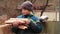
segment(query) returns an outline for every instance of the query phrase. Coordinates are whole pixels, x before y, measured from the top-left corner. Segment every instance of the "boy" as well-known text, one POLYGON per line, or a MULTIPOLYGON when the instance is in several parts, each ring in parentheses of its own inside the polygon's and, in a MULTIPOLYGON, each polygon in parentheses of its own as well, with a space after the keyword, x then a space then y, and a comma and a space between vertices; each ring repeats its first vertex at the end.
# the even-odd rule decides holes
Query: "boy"
MULTIPOLYGON (((42 31, 42 27, 40 23, 41 22, 37 22, 38 20, 38 18, 30 13, 33 11, 32 7, 33 9, 32 3, 29 1, 24 1, 26 2, 22 3, 21 7, 20 7, 22 11, 22 15, 16 17, 19 18, 27 18, 31 19, 29 23, 28 21, 28 27, 29 25, 28 29, 24 29, 20 28, 20 29, 14 26, 17 26, 19 23, 20 22, 16 22, 13 24, 12 31, 16 33, 17 34, 38 34, 42 31), (34 23, 33 24, 33 22, 34 22, 34 23)), ((20 24, 21 24, 22 23, 20 23, 20 24)))

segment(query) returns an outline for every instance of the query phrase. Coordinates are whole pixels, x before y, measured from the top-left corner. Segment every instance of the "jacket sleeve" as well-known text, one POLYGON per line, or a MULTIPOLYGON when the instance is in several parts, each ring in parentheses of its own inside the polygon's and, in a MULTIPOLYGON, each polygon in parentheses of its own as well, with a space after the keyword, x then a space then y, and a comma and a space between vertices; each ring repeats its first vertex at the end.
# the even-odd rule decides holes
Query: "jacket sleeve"
POLYGON ((40 33, 42 31, 42 27, 41 24, 37 18, 33 18, 35 19, 35 22, 31 20, 30 19, 30 24, 29 25, 32 30, 36 33, 40 33))

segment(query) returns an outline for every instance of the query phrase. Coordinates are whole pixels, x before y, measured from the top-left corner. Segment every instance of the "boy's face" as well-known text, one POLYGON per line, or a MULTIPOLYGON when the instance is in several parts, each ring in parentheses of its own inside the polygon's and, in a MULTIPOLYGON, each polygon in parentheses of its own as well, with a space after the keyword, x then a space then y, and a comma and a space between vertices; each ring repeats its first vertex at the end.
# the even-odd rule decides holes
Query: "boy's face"
POLYGON ((27 9, 22 9, 22 14, 25 15, 30 14, 30 11, 26 10, 27 9))

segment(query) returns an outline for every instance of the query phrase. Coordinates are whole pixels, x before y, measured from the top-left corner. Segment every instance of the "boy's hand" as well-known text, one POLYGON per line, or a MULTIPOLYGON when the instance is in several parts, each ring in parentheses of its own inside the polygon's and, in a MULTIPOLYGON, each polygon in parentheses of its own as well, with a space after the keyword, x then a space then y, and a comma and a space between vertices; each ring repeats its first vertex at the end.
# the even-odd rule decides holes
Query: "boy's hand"
POLYGON ((14 27, 16 27, 20 24, 21 25, 22 24, 26 25, 25 24, 27 25, 31 23, 30 22, 29 20, 27 21, 15 21, 13 24, 14 27))
POLYGON ((15 21, 13 24, 14 27, 16 27, 20 24, 24 24, 26 22, 22 21, 15 21))
POLYGON ((29 25, 30 24, 30 20, 26 21, 25 20, 25 24, 29 25))

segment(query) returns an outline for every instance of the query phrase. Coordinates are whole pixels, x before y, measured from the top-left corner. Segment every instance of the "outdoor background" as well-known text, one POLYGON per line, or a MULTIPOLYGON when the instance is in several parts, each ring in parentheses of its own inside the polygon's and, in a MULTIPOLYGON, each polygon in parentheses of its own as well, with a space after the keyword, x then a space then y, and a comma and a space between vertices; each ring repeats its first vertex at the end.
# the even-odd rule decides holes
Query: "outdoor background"
MULTIPOLYGON (((48 16, 49 19, 47 20, 50 21, 46 23, 47 25, 47 29, 45 31, 44 29, 42 33, 51 34, 59 34, 59 30, 58 32, 59 27, 57 26, 59 26, 57 22, 59 21, 59 10, 58 12, 59 8, 59 0, 49 0, 48 5, 50 6, 48 6, 43 14, 44 15, 48 16)), ((12 17, 16 17, 16 16, 20 15, 20 11, 18 10, 17 9, 19 5, 22 5, 20 4, 24 2, 24 0, 0 0, 0 24, 3 24, 4 21, 12 17)), ((46 0, 36 0, 35 3, 32 3, 36 6, 42 6, 46 4, 46 0)), ((41 10, 33 10, 35 11, 34 14, 36 16, 39 18, 41 13, 41 10)))

